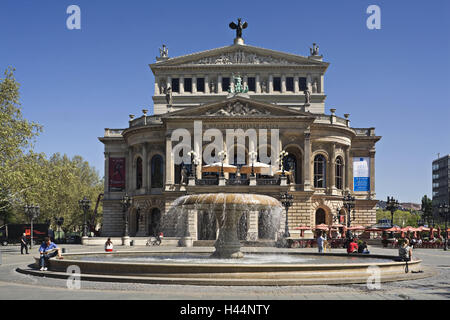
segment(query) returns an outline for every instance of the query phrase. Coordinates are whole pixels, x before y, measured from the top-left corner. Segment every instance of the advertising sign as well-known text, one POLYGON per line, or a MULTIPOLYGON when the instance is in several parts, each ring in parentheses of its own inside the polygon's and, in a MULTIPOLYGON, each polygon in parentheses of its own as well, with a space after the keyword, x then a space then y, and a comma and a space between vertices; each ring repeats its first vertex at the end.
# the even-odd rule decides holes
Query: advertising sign
POLYGON ((370 157, 359 157, 357 158, 353 158, 353 163, 354 191, 361 191, 366 192, 370 191, 370 157))
POLYGON ((110 158, 109 161, 109 190, 112 192, 117 191, 121 191, 125 190, 125 158, 110 158))

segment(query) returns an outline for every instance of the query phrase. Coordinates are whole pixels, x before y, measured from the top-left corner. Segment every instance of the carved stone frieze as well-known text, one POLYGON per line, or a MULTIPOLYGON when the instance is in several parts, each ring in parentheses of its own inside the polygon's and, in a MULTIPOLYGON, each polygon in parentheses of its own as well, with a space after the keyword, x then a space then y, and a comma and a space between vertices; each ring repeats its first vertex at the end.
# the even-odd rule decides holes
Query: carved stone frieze
POLYGON ((270 112, 266 110, 253 109, 248 106, 248 104, 242 104, 241 102, 237 101, 238 102, 230 103, 225 107, 217 111, 213 111, 206 113, 206 115, 211 116, 242 116, 263 115, 270 115, 270 112))
POLYGON ((188 63, 188 65, 215 65, 238 64, 271 64, 292 65, 297 64, 284 59, 276 58, 270 56, 266 56, 258 55, 254 53, 249 53, 242 50, 238 50, 238 51, 226 53, 217 56, 207 57, 194 61, 188 63))

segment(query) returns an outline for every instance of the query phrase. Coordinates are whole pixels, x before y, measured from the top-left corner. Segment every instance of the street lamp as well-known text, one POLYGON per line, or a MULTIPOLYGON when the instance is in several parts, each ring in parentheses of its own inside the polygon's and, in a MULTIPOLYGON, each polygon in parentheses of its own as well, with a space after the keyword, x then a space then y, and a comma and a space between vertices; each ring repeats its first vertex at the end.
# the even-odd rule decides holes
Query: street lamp
POLYGON ((62 239, 61 238, 61 226, 63 225, 64 221, 64 217, 56 217, 54 218, 57 226, 58 240, 62 239))
POLYGON ((253 151, 252 150, 249 154, 250 159, 252 166, 251 177, 254 177, 255 176, 254 169, 254 163, 257 158, 257 152, 253 151))
POLYGON ((87 219, 86 221, 87 212, 90 208, 91 204, 91 201, 85 196, 83 199, 78 201, 79 203, 80 208, 83 210, 84 214, 83 233, 82 237, 87 237, 87 219))
POLYGON ((125 195, 121 201, 122 206, 124 215, 125 225, 124 233, 124 237, 128 237, 129 236, 128 219, 128 210, 132 203, 132 197, 129 197, 126 193, 125 195))
POLYGON ((444 251, 447 251, 448 245, 448 233, 447 228, 448 230, 448 223, 447 225, 448 219, 449 209, 449 205, 445 203, 441 203, 440 205, 439 203, 438 209, 440 216, 444 218, 445 220, 445 234, 444 247, 444 251))
MULTIPOLYGON (((347 195, 343 197, 343 205, 346 209, 347 213, 347 239, 351 238, 351 233, 349 229, 350 228, 352 219, 351 218, 351 210, 355 208, 355 197, 351 196, 349 192, 347 195)), ((353 220, 355 220, 355 216, 353 214, 353 220)))
POLYGON ((223 171, 224 162, 227 156, 227 154, 225 150, 223 150, 219 152, 218 155, 221 162, 221 172, 220 176, 223 177, 224 175, 224 169, 223 171))
POLYGON ((399 206, 398 200, 396 200, 392 197, 387 196, 387 204, 386 209, 391 212, 391 227, 393 227, 393 219, 395 211, 398 210, 399 206))
POLYGON ((31 227, 30 244, 30 249, 32 249, 33 239, 33 232, 34 234, 33 227, 33 220, 37 218, 38 217, 40 213, 40 209, 39 205, 25 205, 24 207, 24 211, 27 216, 30 220, 31 227))
POLYGON ((293 204, 293 195, 289 194, 286 192, 280 195, 281 204, 284 206, 286 214, 285 225, 285 230, 284 237, 286 238, 290 237, 288 222, 288 210, 293 204))

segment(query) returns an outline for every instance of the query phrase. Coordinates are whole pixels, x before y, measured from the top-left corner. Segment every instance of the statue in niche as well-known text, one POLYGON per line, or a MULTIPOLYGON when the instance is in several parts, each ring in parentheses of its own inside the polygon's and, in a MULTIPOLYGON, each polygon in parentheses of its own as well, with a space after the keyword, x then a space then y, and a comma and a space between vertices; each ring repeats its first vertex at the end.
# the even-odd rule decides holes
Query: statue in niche
POLYGON ((188 171, 185 164, 183 162, 181 170, 181 184, 184 185, 188 184, 188 171))
POLYGON ((265 80, 261 82, 261 91, 262 93, 266 93, 267 91, 267 84, 265 80))
POLYGON ((169 85, 166 89, 165 87, 165 92, 167 105, 171 106, 173 103, 172 90, 170 86, 169 85))
POLYGON ((210 84, 210 92, 212 93, 216 93, 216 86, 214 81, 211 81, 210 84))
POLYGON ((311 94, 309 90, 308 89, 307 87, 304 91, 305 99, 305 104, 310 104, 311 100, 311 94))
POLYGON ((160 94, 165 94, 166 89, 166 85, 165 81, 161 81, 159 86, 160 94))
POLYGON ((318 84, 317 79, 314 79, 314 81, 312 85, 312 91, 313 93, 317 93, 318 91, 318 84))

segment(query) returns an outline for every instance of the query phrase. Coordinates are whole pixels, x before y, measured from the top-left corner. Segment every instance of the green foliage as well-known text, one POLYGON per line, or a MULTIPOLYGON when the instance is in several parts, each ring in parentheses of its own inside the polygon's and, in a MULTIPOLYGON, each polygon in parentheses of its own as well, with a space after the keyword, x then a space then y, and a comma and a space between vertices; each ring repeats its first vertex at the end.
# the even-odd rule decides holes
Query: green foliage
MULTIPOLYGON (((414 227, 418 227, 418 220, 420 219, 420 215, 418 213, 414 212, 398 210, 394 212, 394 225, 397 225, 401 227, 411 226, 414 227)), ((389 211, 384 211, 380 209, 378 209, 376 213, 376 217, 377 221, 381 219, 386 219, 390 220, 391 218, 391 212, 389 211)))
POLYGON ((33 141, 42 130, 41 126, 22 118, 19 100, 19 86, 14 77, 14 68, 8 68, 4 74, 4 79, 0 79, 0 219, 9 222, 23 223, 28 221, 23 209, 24 204, 38 204, 40 208, 40 215, 36 222, 54 221, 55 217, 64 217, 63 229, 70 230, 78 229, 83 223, 84 213, 79 207, 78 201, 85 196, 91 200, 93 211, 98 194, 103 191, 103 184, 97 172, 85 161, 79 156, 75 156, 71 159, 65 155, 55 154, 48 159, 45 154, 37 154, 33 152, 33 141))

